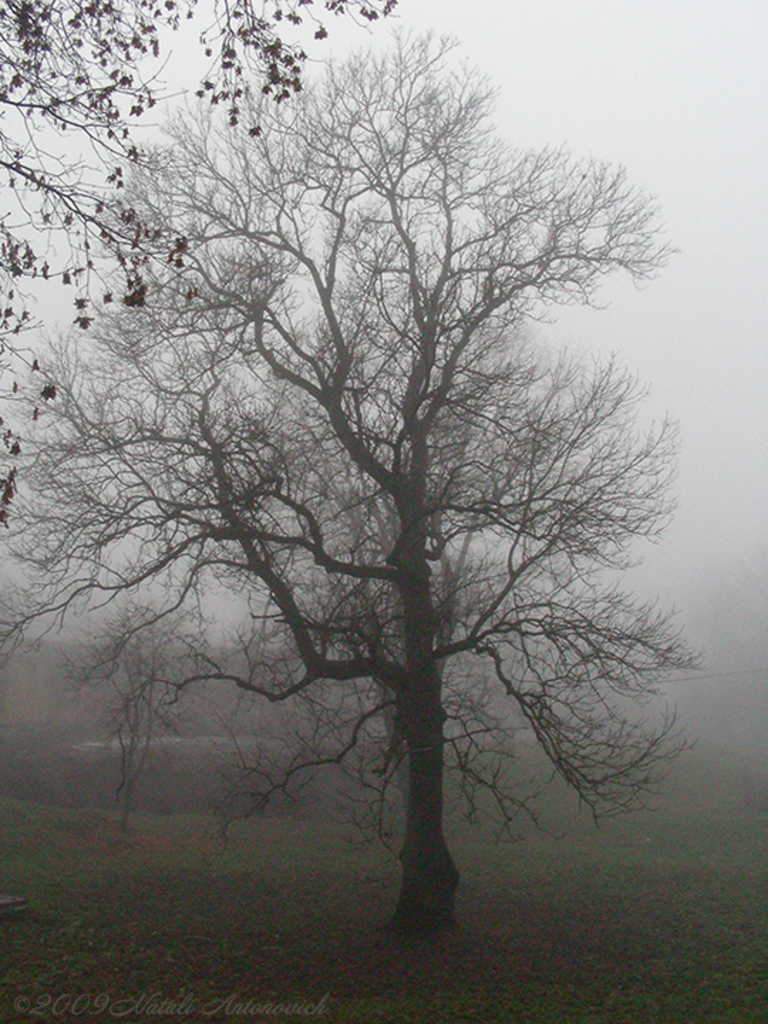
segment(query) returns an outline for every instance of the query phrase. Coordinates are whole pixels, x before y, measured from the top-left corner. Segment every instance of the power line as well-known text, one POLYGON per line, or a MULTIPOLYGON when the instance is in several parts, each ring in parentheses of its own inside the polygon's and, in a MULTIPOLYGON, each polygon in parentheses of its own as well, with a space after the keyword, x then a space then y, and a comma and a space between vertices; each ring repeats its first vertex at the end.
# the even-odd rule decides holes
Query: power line
POLYGON ((760 668, 728 672, 683 677, 667 680, 667 682, 674 682, 705 681, 720 679, 760 674, 768 675, 768 666, 760 668))

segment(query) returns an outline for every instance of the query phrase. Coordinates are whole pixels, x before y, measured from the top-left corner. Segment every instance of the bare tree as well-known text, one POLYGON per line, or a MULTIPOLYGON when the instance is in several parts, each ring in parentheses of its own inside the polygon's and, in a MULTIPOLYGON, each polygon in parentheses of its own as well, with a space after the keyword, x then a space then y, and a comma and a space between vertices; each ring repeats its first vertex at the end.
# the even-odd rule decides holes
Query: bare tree
POLYGON ((120 780, 115 793, 121 809, 120 826, 123 831, 128 831, 137 785, 152 759, 157 740, 175 729, 178 719, 178 683, 183 678, 185 652, 178 619, 171 623, 158 621, 156 612, 150 607, 141 607, 130 602, 105 621, 87 645, 78 647, 78 656, 69 662, 68 677, 81 694, 87 691, 95 704, 98 717, 110 740, 117 740, 120 752, 120 780))
MULTIPOLYGON (((359 754, 386 778, 406 756, 409 786, 400 893, 392 924, 421 931, 450 923, 459 876, 443 836, 444 761, 456 756, 508 806, 496 767, 469 756, 483 738, 452 710, 457 698, 472 709, 483 673, 531 731, 554 769, 597 814, 632 807, 656 783, 679 746, 668 714, 655 724, 630 710, 653 697, 659 678, 691 660, 667 616, 621 592, 620 579, 634 541, 657 536, 669 517, 674 431, 667 422, 641 433, 635 423, 641 388, 611 360, 586 367, 527 342, 524 324, 557 302, 589 302, 603 277, 616 269, 647 279, 666 261, 654 202, 627 184, 624 171, 554 152, 512 152, 492 134, 490 89, 473 71, 451 69, 450 46, 402 39, 387 56, 364 55, 328 70, 323 80, 291 108, 255 108, 262 135, 229 129, 204 109, 177 117, 151 171, 137 173, 129 196, 145 216, 192 240, 185 268, 170 266, 153 283, 152 304, 134 317, 115 312, 95 325, 98 348, 90 359, 63 343, 60 353, 61 400, 51 413, 16 549, 39 581, 16 628, 45 612, 55 620, 83 602, 162 582, 168 608, 196 599, 211 578, 251 606, 237 660, 201 651, 195 678, 224 679, 271 702, 298 701, 305 744, 286 777, 320 761, 345 763, 359 754), (393 713, 389 738, 381 716, 393 713)), ((263 795, 277 784, 269 772, 253 772, 263 795)), ((493 735, 494 707, 487 705, 485 727, 493 735)))

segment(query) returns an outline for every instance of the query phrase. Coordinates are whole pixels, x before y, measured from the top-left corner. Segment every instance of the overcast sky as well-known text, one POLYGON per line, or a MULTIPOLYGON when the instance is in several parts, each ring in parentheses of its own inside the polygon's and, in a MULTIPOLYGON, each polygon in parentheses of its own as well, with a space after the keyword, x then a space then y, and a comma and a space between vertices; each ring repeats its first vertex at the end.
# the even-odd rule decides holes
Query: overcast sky
MULTIPOLYGON (((466 60, 482 69, 498 90, 496 121, 501 134, 515 147, 566 147, 576 158, 592 156, 626 166, 631 182, 645 187, 661 204, 669 240, 679 251, 657 279, 639 291, 618 277, 604 288, 602 310, 566 309, 546 332, 558 344, 566 341, 582 352, 615 353, 653 389, 646 415, 658 418, 667 412, 680 423, 682 440, 676 518, 661 545, 649 551, 635 585, 683 607, 712 565, 748 563, 768 549, 768 8, 765 0, 645 0, 641 3, 594 0, 400 0, 391 24, 418 31, 432 29, 455 37, 466 60)), ((367 31, 344 18, 329 18, 327 41, 306 43, 313 58, 344 57, 352 47, 386 46, 390 30, 385 20, 367 31)), ((170 42, 175 52, 164 77, 173 90, 182 75, 196 88, 201 54, 195 38, 203 23, 194 23, 170 42)))
MULTIPOLYGON (((499 90, 496 119, 500 131, 515 147, 565 146, 577 157, 592 156, 625 165, 631 181, 653 193, 661 204, 669 240, 679 251, 659 278, 641 290, 618 278, 604 290, 604 310, 567 309, 548 331, 557 341, 570 340, 582 351, 615 352, 652 387, 649 416, 668 412, 681 423, 679 511, 663 543, 648 554, 641 584, 682 605, 709 565, 750 560, 768 547, 768 21, 766 0, 647 0, 635 4, 607 0, 399 0, 397 21, 405 28, 432 29, 455 36, 468 60, 483 69, 499 90)), ((333 23, 327 49, 340 56, 352 45, 361 46, 366 33, 333 23)), ((379 24, 371 35, 377 44, 387 36, 379 24)))
MULTIPOLYGON (((733 645, 709 663, 719 669, 735 667, 742 647, 753 671, 740 680, 752 696, 735 699, 733 689, 719 689, 713 721, 719 730, 727 703, 751 720, 766 712, 764 666, 768 571, 768 118, 768 4, 763 0, 642 0, 400 0, 392 25, 453 35, 467 61, 481 68, 498 90, 496 121, 500 133, 516 148, 564 147, 576 158, 593 157, 626 166, 630 180, 656 196, 663 212, 668 240, 679 250, 658 278, 640 290, 617 277, 602 292, 603 310, 568 308, 544 331, 558 345, 566 342, 582 353, 615 354, 653 390, 646 411, 648 420, 669 414, 680 423, 682 443, 677 484, 679 511, 663 542, 646 553, 645 566, 631 577, 631 587, 681 609, 683 623, 700 621, 713 592, 715 613, 730 604, 736 616, 733 645), (754 643, 740 640, 746 626, 738 604, 753 607, 754 643), (764 559, 758 590, 743 574, 764 559), (731 565, 730 578, 717 575, 731 565)), ((344 18, 329 18, 329 39, 306 44, 313 58, 343 57, 353 48, 387 45, 390 30, 385 21, 367 31, 344 18)), ((193 92, 202 67, 195 23, 169 42, 175 49, 164 76, 171 92, 187 81, 193 92)), ((694 629, 695 643, 718 631, 694 629)))

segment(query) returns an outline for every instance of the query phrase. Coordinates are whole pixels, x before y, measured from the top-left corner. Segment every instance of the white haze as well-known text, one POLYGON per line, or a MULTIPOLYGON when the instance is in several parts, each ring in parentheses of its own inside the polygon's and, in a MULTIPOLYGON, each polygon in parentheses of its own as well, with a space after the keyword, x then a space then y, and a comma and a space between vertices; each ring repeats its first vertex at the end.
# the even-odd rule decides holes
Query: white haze
MULTIPOLYGON (((568 344, 587 356, 614 352, 653 389, 645 410, 649 420, 668 413, 680 423, 682 444, 677 485, 679 511, 661 544, 643 551, 644 565, 630 575, 633 589, 681 609, 681 620, 705 653, 704 675, 745 670, 745 676, 700 680, 671 690, 685 709, 695 709, 697 693, 705 706, 696 720, 716 734, 719 706, 739 703, 742 709, 732 733, 739 736, 752 711, 768 708, 768 612, 760 620, 754 604, 767 608, 768 572, 757 572, 759 600, 733 582, 768 553, 768 103, 768 6, 761 0, 646 0, 641 5, 597 0, 400 0, 392 26, 455 36, 463 58, 483 70, 498 89, 496 121, 500 133, 515 147, 565 147, 576 157, 593 157, 625 165, 631 183, 644 186, 661 204, 668 239, 679 251, 658 278, 640 291, 621 279, 605 283, 602 309, 562 309, 542 331, 554 345, 568 344), (749 645, 733 643, 734 629, 718 629, 720 606, 732 608, 741 596, 754 635, 749 645)), ((365 29, 345 19, 328 18, 329 40, 304 42, 314 58, 343 57, 353 48, 387 45, 387 22, 365 29)), ((186 29, 164 74, 170 89, 195 86, 200 64, 194 30, 186 29)))
MULTIPOLYGON (((656 280, 639 290, 626 280, 609 280, 600 296, 603 309, 565 308, 542 331, 557 345, 565 343, 587 356, 614 353, 652 389, 645 409, 649 420, 668 413, 681 424, 677 515, 660 544, 641 551, 645 563, 630 575, 629 584, 642 595, 680 609, 680 621, 704 656, 703 667, 688 684, 671 684, 670 693, 694 731, 715 740, 756 743, 768 752, 768 290, 768 8, 762 1, 650 0, 638 5, 610 0, 517 0, 401 0, 397 10, 402 28, 451 34, 469 62, 481 67, 498 90, 496 121, 500 132, 516 147, 565 147, 576 157, 593 157, 625 165, 630 180, 658 197, 669 241, 679 250, 656 280)), ((361 42, 361 35, 334 25, 329 47, 340 56, 361 42)), ((377 46, 386 34, 378 25, 371 34, 377 46)))

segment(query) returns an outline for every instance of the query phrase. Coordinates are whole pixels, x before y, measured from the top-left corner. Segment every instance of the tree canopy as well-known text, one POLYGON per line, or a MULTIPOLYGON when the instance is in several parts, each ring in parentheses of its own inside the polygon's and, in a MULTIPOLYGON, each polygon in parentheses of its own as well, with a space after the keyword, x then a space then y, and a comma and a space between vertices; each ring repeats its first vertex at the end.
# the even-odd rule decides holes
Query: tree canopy
MULTIPOLYGON (((316 23, 315 38, 327 36, 325 25, 313 15, 313 0, 299 0, 263 5, 241 0, 236 5, 199 6, 195 0, 88 0, 8 0, 0 6, 0 107, 4 115, 0 136, 0 165, 7 176, 7 186, 17 197, 17 209, 0 217, 0 286, 6 295, 0 327, 4 334, 21 329, 29 313, 18 301, 12 282, 28 276, 48 278, 54 272, 68 280, 85 275, 92 264, 97 240, 108 244, 124 262, 141 240, 138 221, 108 221, 103 212, 113 189, 122 187, 127 164, 140 156, 132 131, 143 114, 162 98, 161 63, 170 49, 170 35, 184 20, 205 18, 200 35, 201 78, 198 95, 207 97, 212 105, 225 104, 229 121, 237 124, 248 71, 261 93, 281 101, 300 91, 305 51, 283 38, 284 25, 299 26, 307 17, 316 23), (72 259, 53 269, 36 233, 64 228, 76 231, 72 259), (89 145, 105 175, 101 186, 85 177, 87 166, 78 155, 83 144, 89 145)), ((323 9, 334 14, 350 13, 370 22, 391 13, 397 0, 327 0, 323 9)))
MULTIPOLYGON (((5 0, 0 5, 0 170, 5 180, 4 209, 0 210, 0 361, 6 398, 15 393, 20 372, 38 368, 38 360, 19 343, 19 334, 32 325, 27 282, 54 279, 73 287, 74 321, 84 329, 92 322, 94 301, 110 301, 115 290, 130 307, 145 302, 144 269, 149 258, 175 258, 175 240, 164 238, 161 226, 147 223, 127 203, 120 204, 117 217, 112 210, 128 167, 141 157, 135 130, 165 92, 159 78, 171 46, 172 33, 193 17, 201 26, 197 57, 201 70, 198 95, 226 108, 229 123, 237 123, 247 80, 261 93, 281 102, 300 91, 305 52, 285 35, 305 20, 313 22, 318 41, 328 34, 322 19, 315 14, 312 0, 290 0, 263 5, 241 0, 233 5, 180 0, 5 0), (123 270, 122 280, 94 295, 93 271, 104 253, 123 270)), ((16 487, 15 459, 20 447, 18 428, 11 429, 0 420, 9 463, 0 484, 0 522, 6 523, 16 487)), ((324 0, 325 14, 348 14, 369 22, 391 13, 397 0, 324 0)), ((45 402, 55 395, 55 382, 47 378, 31 390, 45 402)))
MULTIPOLYGON (((38 576, 25 606, 8 617, 17 630, 43 614, 60 618, 88 603, 146 589, 163 596, 167 613, 201 598, 212 580, 250 610, 227 658, 201 643, 186 684, 217 678, 273 702, 296 701, 310 727, 303 739, 302 764, 358 761, 383 797, 402 764, 408 773, 402 888, 393 922, 420 931, 451 922, 458 874, 442 835, 444 767, 457 769, 470 796, 483 787, 509 821, 518 807, 501 766, 511 711, 530 731, 553 768, 597 814, 632 807, 655 785, 678 748, 672 715, 655 722, 630 710, 651 700, 664 673, 688 664, 691 656, 666 615, 623 592, 619 577, 638 538, 655 538, 669 518, 675 437, 669 422, 641 431, 635 422, 642 388, 610 359, 586 365, 542 347, 526 327, 554 303, 591 301, 604 276, 619 269, 646 280, 667 260, 654 202, 615 168, 553 152, 512 151, 491 129, 492 91, 476 72, 453 68, 450 44, 401 37, 386 55, 364 54, 335 66, 295 104, 281 108, 247 96, 248 112, 234 128, 207 106, 179 113, 169 125, 169 144, 135 172, 125 190, 139 214, 185 240, 179 259, 153 270, 148 307, 108 311, 95 322, 93 357, 62 341, 56 371, 61 390, 36 463, 34 490, 17 532, 17 553, 38 576)), ((255 806, 278 784, 256 764, 248 777, 255 806)))

